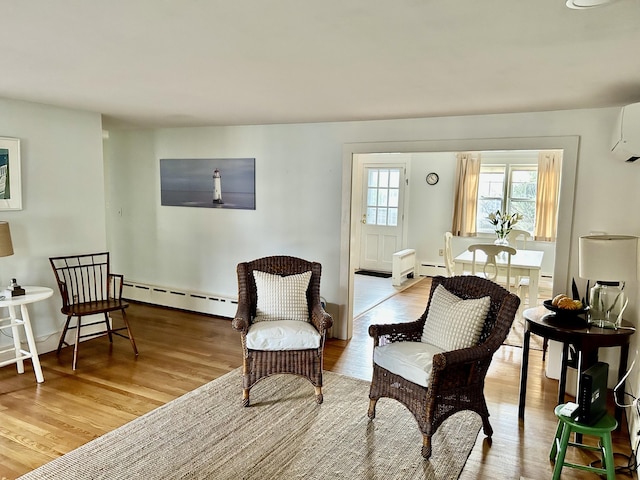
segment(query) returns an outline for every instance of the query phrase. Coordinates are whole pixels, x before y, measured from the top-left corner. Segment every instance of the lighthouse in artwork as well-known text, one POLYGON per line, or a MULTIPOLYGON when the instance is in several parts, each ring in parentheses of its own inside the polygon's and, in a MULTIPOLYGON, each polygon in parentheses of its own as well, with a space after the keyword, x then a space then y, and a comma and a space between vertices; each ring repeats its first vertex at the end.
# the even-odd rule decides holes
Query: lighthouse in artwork
POLYGON ((213 185, 214 189, 213 192, 213 203, 220 204, 224 203, 222 199, 221 178, 220 171, 217 169, 215 169, 213 175, 213 185))

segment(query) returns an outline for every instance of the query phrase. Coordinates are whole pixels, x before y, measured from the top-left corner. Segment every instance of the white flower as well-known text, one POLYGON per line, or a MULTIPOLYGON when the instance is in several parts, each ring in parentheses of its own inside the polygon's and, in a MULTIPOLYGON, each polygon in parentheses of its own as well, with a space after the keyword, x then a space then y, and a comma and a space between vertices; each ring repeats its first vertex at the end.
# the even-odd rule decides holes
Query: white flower
POLYGON ((523 218, 522 214, 518 213, 510 214, 506 212, 500 212, 500 209, 495 212, 490 213, 487 217, 490 223, 496 227, 495 231, 499 238, 505 238, 508 234, 517 223, 519 221, 523 218))

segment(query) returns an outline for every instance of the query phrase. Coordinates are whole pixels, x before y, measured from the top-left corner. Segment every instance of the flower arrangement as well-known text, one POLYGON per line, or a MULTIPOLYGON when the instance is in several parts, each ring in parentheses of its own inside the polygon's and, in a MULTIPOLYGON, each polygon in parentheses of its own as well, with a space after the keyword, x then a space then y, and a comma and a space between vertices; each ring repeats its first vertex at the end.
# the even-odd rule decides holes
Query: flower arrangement
POLYGON ((518 222, 523 218, 522 214, 518 213, 511 214, 497 210, 495 213, 493 212, 489 214, 487 218, 492 225, 494 225, 496 234, 499 240, 504 240, 518 222))

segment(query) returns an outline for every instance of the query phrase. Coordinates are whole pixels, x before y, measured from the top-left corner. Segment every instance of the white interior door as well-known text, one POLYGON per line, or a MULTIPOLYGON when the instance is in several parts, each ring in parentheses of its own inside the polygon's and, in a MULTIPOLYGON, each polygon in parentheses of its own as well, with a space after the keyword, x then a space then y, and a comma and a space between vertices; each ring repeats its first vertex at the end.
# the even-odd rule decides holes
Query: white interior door
POLYGON ((392 271, 392 254, 402 249, 403 223, 403 206, 405 179, 405 170, 404 166, 393 165, 365 164, 363 171, 363 196, 362 201, 360 247, 360 269, 388 272, 392 271))

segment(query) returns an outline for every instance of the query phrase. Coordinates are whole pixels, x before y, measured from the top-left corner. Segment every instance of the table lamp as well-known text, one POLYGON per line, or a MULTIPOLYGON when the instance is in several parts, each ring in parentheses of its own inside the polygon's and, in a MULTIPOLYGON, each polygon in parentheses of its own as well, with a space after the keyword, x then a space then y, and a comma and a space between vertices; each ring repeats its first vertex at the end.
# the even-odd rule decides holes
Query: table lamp
POLYGON ((589 308, 589 322, 599 327, 608 328, 617 328, 622 320, 622 313, 628 301, 624 292, 624 281, 636 281, 637 277, 638 247, 638 237, 625 235, 587 235, 579 238, 579 276, 583 278, 597 280, 590 292, 589 308))
POLYGON ((0 257, 10 256, 14 254, 13 248, 9 225, 9 223, 4 221, 0 221, 0 257))

